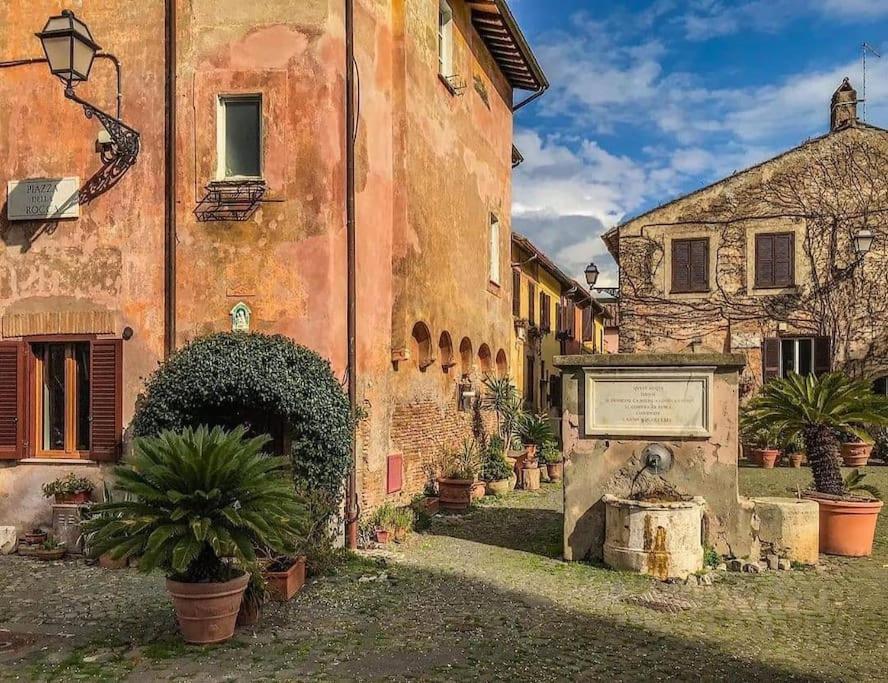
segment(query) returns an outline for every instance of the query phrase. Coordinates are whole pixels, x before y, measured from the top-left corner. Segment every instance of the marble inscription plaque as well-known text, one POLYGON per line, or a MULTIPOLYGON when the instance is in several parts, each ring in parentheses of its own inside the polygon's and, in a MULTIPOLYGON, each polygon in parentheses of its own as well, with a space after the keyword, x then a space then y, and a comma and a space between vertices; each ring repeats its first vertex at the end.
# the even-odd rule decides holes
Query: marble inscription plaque
POLYGON ((712 369, 656 368, 643 370, 618 368, 606 369, 595 368, 586 371, 586 435, 611 436, 670 436, 705 437, 710 435, 710 394, 712 383, 712 369))

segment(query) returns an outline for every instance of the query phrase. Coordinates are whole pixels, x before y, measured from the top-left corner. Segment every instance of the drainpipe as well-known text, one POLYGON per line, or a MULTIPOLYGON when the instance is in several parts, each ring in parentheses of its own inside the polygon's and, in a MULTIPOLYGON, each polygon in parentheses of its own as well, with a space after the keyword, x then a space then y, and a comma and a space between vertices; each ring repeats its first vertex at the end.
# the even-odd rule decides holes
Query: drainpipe
MULTIPOLYGON (((355 75, 354 52, 354 0, 345 0, 345 60, 346 176, 346 228, 347 250, 347 361, 348 397, 353 418, 357 413, 356 302, 355 152, 355 75)), ((349 550, 357 549, 359 512, 358 508, 356 478, 357 446, 355 429, 352 431, 351 458, 346 487, 346 545, 349 550)))
POLYGON ((165 0, 165 76, 164 95, 165 99, 164 118, 164 302, 164 357, 168 358, 175 348, 176 330, 176 158, 176 46, 176 0, 165 0))

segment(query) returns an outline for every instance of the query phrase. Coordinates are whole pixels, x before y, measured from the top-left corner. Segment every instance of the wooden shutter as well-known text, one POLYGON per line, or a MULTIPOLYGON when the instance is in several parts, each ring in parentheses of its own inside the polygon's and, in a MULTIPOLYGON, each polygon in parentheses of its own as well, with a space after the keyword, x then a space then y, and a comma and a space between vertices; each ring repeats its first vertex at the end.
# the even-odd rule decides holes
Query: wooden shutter
POLYGON ((791 233, 786 233, 773 236, 773 277, 774 286, 779 287, 787 287, 794 284, 794 235, 791 233))
POLYGON ((528 298, 528 322, 531 324, 535 324, 536 319, 535 314, 536 287, 533 283, 529 283, 528 288, 529 295, 528 298))
POLYGON ((560 302, 556 304, 555 312, 556 322, 555 320, 556 328, 556 334, 559 335, 561 334, 564 328, 563 321, 563 306, 560 302))
POLYGON ((708 239, 690 240, 690 290, 697 292, 709 291, 709 279, 708 274, 709 258, 708 239))
POLYGON ((755 287, 774 287, 774 236, 769 234, 763 235, 757 235, 755 239, 755 287))
POLYGON ((763 378, 765 382, 780 376, 780 362, 781 340, 776 338, 765 338, 762 345, 762 356, 763 378))
POLYGON ((544 293, 540 293, 540 326, 543 331, 549 331, 551 327, 550 314, 550 298, 544 293))
POLYGON ((99 461, 114 461, 119 457, 122 432, 122 340, 100 340, 93 342, 91 358, 91 407, 90 411, 91 433, 91 459, 99 461))
POLYGON ((512 312, 514 317, 520 318, 520 306, 521 284, 521 276, 519 271, 513 270, 513 281, 512 304, 512 312))
POLYGON ((831 372, 831 339, 828 337, 817 337, 813 339, 814 353, 814 374, 819 375, 831 372))
POLYGON ((0 347, 0 460, 16 460, 24 458, 25 397, 26 393, 25 378, 25 344, 14 342, 1 342, 0 347))
POLYGON ((588 306, 582 310, 583 320, 583 330, 582 341, 586 342, 593 341, 594 331, 594 314, 592 306, 588 306))
POLYGON ((690 242, 686 240, 676 240, 672 242, 672 291, 679 292, 686 292, 690 290, 690 242))

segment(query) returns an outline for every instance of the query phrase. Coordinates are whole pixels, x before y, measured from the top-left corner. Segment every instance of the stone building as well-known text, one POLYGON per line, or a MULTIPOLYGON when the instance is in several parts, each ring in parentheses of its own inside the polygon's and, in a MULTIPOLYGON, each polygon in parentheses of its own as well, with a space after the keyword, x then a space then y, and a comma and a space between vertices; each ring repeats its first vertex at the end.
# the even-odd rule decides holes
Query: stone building
POLYGON ((745 353, 748 363, 740 386, 745 396, 768 379, 794 371, 803 374, 839 369, 876 379, 888 374, 888 213, 888 131, 859 119, 857 94, 846 78, 831 98, 828 132, 780 155, 622 223, 605 234, 603 239, 620 267, 620 351, 709 351, 745 353))
MULTIPOLYGON (((234 328, 287 335, 330 359, 337 375, 346 375, 346 188, 344 3, 338 0, 264 1, 82 0, 73 4, 77 16, 111 57, 101 54, 75 96, 118 116, 141 137, 136 163, 120 163, 99 123, 63 95, 63 84, 50 75, 35 34, 59 8, 41 0, 0 4, 0 180, 63 179, 70 198, 61 214, 39 209, 37 220, 13 214, 31 183, 21 183, 0 214, 0 459, 0 522, 22 525, 43 520, 49 508, 40 496, 40 483, 72 470, 100 479, 104 463, 116 459, 143 380, 171 350, 196 337, 234 328)), ((359 433, 358 488, 365 511, 387 498, 405 500, 423 485, 422 463, 470 429, 471 415, 459 411, 460 384, 475 382, 509 354, 512 327, 509 264, 513 111, 549 85, 504 0, 358 0, 355 4, 357 287, 357 395, 367 414, 359 433)))
POLYGON ((513 369, 511 375, 524 400, 527 409, 542 413, 559 410, 561 400, 561 375, 554 365, 554 358, 559 355, 566 355, 603 352, 605 322, 608 314, 583 286, 563 272, 550 258, 523 235, 513 232, 511 253, 512 267, 512 315, 514 323, 511 364, 513 369))

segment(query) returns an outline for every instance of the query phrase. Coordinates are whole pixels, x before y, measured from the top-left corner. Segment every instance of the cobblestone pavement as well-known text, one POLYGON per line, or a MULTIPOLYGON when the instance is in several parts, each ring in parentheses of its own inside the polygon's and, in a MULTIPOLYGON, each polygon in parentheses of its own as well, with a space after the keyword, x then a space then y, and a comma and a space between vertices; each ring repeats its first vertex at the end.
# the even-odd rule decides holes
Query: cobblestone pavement
MULTIPOLYGON (((559 562, 561 489, 551 484, 538 494, 520 493, 481 507, 462 518, 437 518, 432 529, 390 552, 357 557, 334 576, 315 581, 292 603, 268 606, 259 627, 241 632, 227 645, 195 649, 180 643, 161 577, 146 577, 131 570, 109 571, 74 561, 45 563, 14 557, 0 558, 0 678, 55 680, 452 680, 733 680, 887 680, 888 604, 888 514, 882 516, 874 557, 860 560, 825 560, 820 570, 745 575, 723 574, 713 587, 670 586, 588 565, 559 562), (682 606, 666 612, 643 606, 652 600, 682 606)), ((741 486, 747 494, 785 494, 787 489, 807 482, 808 470, 741 470, 741 486)), ((870 481, 888 492, 888 467, 870 467, 870 481)))

